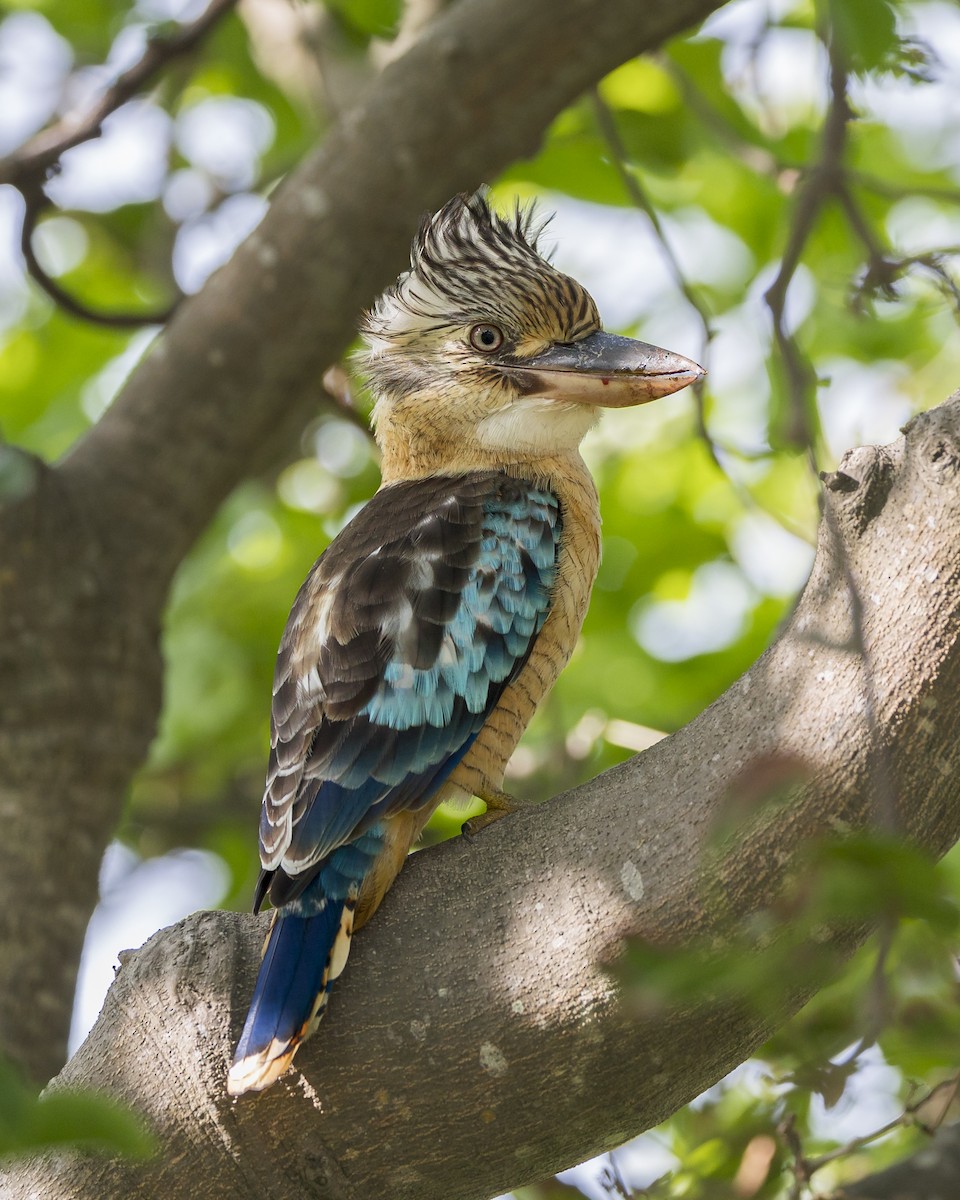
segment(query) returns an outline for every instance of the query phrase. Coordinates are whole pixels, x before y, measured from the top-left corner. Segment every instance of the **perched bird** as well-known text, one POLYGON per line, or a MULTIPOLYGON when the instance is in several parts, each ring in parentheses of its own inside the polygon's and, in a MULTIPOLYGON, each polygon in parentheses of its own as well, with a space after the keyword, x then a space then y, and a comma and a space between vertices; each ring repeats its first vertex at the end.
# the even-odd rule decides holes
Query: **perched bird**
POLYGON ((267 1087, 283 1073, 320 1019, 333 981, 344 968, 353 930, 373 915, 428 818, 442 800, 466 794, 485 800, 488 821, 516 806, 501 789, 506 765, 534 711, 570 657, 582 624, 600 557, 598 496, 578 449, 602 407, 633 406, 679 390, 704 374, 694 362, 656 347, 603 332, 592 297, 538 254, 539 229, 531 211, 501 218, 482 194, 456 197, 423 223, 413 243, 410 269, 383 295, 365 321, 365 366, 376 401, 372 419, 382 455, 382 487, 321 555, 296 598, 278 653, 272 705, 272 745, 260 826, 261 873, 254 911, 268 896, 275 910, 249 1012, 227 1081, 232 1096, 267 1087))

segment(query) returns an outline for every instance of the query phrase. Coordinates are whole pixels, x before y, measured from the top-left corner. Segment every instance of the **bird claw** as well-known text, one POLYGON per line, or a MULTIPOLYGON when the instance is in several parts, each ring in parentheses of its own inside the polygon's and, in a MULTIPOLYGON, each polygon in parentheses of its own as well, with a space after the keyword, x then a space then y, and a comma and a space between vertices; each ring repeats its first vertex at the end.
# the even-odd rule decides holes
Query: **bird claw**
POLYGON ((486 804, 486 811, 465 821, 461 828, 461 834, 470 840, 483 829, 497 821, 507 814, 515 812, 530 805, 528 801, 514 797, 500 790, 496 790, 477 796, 486 804))

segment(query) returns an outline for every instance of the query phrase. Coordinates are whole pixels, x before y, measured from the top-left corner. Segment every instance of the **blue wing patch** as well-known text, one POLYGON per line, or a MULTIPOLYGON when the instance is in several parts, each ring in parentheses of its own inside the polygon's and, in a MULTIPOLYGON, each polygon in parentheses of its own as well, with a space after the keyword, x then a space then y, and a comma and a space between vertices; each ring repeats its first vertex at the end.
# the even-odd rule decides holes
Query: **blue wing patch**
POLYGON ((384 487, 329 547, 300 592, 279 652, 273 715, 273 751, 261 819, 262 894, 278 905, 294 900, 320 871, 323 891, 340 879, 361 879, 369 865, 368 846, 349 867, 344 854, 358 837, 377 837, 383 818, 425 804, 464 756, 505 689, 525 663, 550 609, 561 530, 561 515, 556 497, 536 484, 493 471, 422 480, 384 487))

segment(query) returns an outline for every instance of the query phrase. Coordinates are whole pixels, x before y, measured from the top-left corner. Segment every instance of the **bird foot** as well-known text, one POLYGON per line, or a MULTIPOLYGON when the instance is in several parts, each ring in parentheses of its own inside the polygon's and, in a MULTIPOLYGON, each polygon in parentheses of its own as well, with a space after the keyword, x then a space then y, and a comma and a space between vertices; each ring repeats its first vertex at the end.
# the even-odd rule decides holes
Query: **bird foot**
POLYGON ((508 814, 529 806, 530 802, 513 796, 499 789, 493 789, 488 792, 478 794, 478 798, 482 800, 486 806, 487 811, 469 819, 461 826, 461 833, 468 838, 471 838, 488 826, 508 814))

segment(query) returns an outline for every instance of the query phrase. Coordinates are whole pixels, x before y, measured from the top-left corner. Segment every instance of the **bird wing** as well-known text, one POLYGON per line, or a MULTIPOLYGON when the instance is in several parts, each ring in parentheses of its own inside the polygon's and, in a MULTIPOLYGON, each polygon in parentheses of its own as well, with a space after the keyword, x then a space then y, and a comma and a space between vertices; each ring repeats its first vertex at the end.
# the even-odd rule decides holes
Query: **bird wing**
POLYGON ((424 805, 466 752, 505 689, 525 662, 549 611, 561 529, 559 503, 549 490, 499 472, 480 471, 399 483, 382 488, 327 548, 298 594, 278 653, 271 721, 272 746, 260 826, 260 848, 265 880, 275 904, 298 896, 329 854, 387 816, 424 805))

